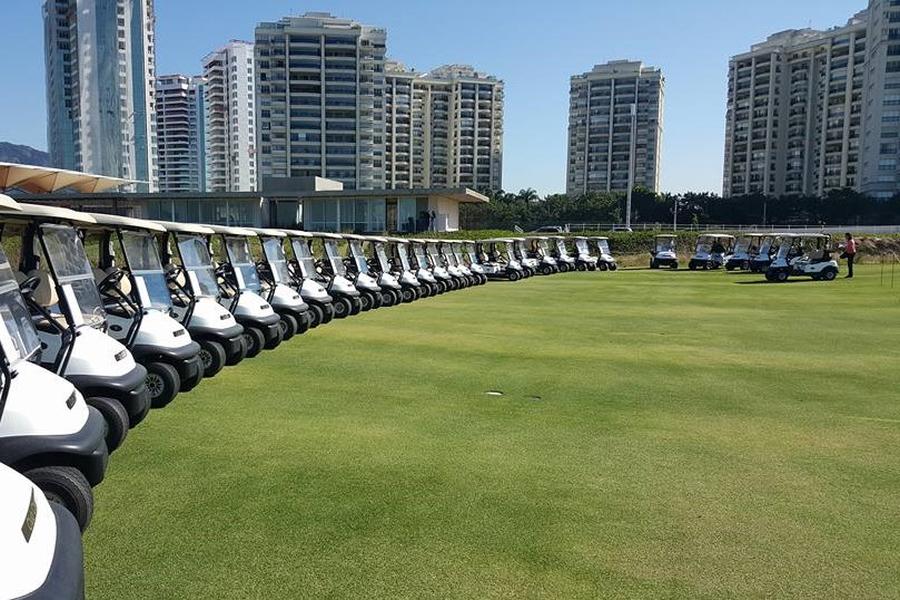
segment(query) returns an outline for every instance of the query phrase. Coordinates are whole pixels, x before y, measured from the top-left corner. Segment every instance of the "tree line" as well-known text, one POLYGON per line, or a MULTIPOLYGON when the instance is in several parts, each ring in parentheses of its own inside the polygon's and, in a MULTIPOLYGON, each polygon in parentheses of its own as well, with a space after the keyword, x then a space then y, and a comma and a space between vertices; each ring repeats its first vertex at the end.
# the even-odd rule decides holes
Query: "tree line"
MULTIPOLYGON (((850 189, 833 190, 821 197, 797 195, 774 197, 757 194, 724 198, 712 193, 660 194, 636 187, 632 195, 632 223, 671 223, 677 201, 679 224, 772 224, 877 225, 900 223, 900 194, 889 200, 878 200, 850 189)), ((462 204, 460 217, 462 229, 511 229, 517 226, 527 230, 547 225, 559 225, 567 223, 624 223, 626 199, 625 193, 594 192, 579 195, 553 194, 542 197, 531 188, 512 193, 500 190, 483 192, 491 199, 487 204, 462 204)))

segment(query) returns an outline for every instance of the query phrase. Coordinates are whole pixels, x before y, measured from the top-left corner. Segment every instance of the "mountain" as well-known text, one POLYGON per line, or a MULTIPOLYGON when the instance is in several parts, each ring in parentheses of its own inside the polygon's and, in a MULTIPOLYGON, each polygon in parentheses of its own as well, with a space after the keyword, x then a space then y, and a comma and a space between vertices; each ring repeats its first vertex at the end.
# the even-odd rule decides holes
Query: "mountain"
POLYGON ((0 142, 0 162, 7 162, 39 166, 47 166, 49 162, 49 158, 48 153, 25 145, 18 145, 6 142, 0 142))

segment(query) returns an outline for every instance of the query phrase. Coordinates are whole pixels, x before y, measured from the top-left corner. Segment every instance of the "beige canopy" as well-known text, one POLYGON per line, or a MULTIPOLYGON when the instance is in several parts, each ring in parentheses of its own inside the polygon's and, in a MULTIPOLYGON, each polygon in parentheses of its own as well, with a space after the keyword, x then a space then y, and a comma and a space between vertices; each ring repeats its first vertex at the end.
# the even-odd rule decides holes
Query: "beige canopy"
POLYGON ((0 190, 17 188, 30 193, 50 193, 65 189, 70 189, 82 193, 92 193, 104 191, 128 184, 137 183, 136 181, 55 168, 0 162, 0 190))

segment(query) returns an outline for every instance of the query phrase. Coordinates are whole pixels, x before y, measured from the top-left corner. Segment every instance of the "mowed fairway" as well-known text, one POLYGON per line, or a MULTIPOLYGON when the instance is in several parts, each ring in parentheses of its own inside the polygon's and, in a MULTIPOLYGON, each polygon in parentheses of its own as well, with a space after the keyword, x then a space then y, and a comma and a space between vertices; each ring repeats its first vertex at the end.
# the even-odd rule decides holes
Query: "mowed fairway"
POLYGON ((900 269, 894 289, 880 286, 878 267, 863 267, 855 280, 754 285, 761 275, 635 271, 572 274, 484 286, 332 323, 223 373, 148 418, 113 457, 86 540, 88 598, 352 598, 899 597, 900 579, 900 269))

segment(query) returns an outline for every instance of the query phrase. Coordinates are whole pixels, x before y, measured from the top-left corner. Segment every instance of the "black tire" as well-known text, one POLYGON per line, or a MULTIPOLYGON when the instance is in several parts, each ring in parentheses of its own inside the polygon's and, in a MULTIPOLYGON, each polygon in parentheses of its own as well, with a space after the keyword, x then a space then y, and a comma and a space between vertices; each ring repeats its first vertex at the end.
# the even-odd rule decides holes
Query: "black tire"
POLYGON ((838 273, 836 269, 831 268, 824 270, 821 274, 821 279, 825 281, 833 281, 836 277, 838 273))
POLYGON ((518 272, 514 270, 508 272, 507 276, 509 281, 511 282, 515 282, 519 280, 520 276, 518 272))
POLYGON ((541 269, 541 274, 545 276, 552 274, 552 268, 548 265, 542 265, 540 269, 541 269))
POLYGON ((689 264, 689 270, 694 271, 697 269, 697 264, 693 261, 692 260, 689 264))
POLYGON ((650 262, 650 269, 658 269, 658 265, 654 258, 650 262))
POLYGON ((280 328, 276 331, 276 336, 271 340, 267 341, 263 347, 263 349, 268 350, 272 350, 276 348, 280 345, 283 340, 283 334, 280 328))
POLYGON ((103 397, 89 397, 85 399, 87 404, 96 408, 103 416, 107 424, 106 442, 109 453, 111 453, 121 446, 127 436, 130 425, 129 417, 127 411, 119 401, 111 398, 103 397))
POLYGON ((227 356, 223 347, 220 343, 210 340, 200 340, 199 343, 201 347, 200 355, 201 367, 203 370, 203 376, 207 378, 213 377, 221 371, 226 364, 227 356))
POLYGON ((370 294, 372 301, 372 306, 374 310, 381 307, 384 305, 383 300, 382 292, 380 291, 378 292, 371 292, 370 294))
POLYGON ((775 281, 780 282, 778 283, 783 283, 787 281, 789 277, 789 274, 785 271, 780 271, 775 274, 775 281))
POLYGON ((262 331, 256 327, 248 326, 244 327, 243 337, 247 350, 246 357, 252 358, 258 355, 262 350, 265 344, 265 337, 262 331))
POLYGON ((322 324, 323 324, 324 314, 324 310, 319 306, 314 304, 310 304, 308 313, 310 318, 310 322, 309 324, 310 328, 315 328, 322 324))
POLYGON ((390 293, 393 297, 393 307, 403 302, 403 295, 402 290, 390 289, 390 293))
POLYGON ((608 265, 608 269, 611 271, 616 271, 618 267, 616 263, 611 263, 613 264, 608 265))
POLYGON ((309 309, 299 314, 295 319, 298 325, 297 329, 296 334, 302 334, 307 332, 311 327, 311 323, 313 316, 313 312, 309 309))
POLYGON ((75 518, 82 532, 86 530, 91 520, 94 509, 94 500, 91 486, 83 474, 77 468, 65 466, 49 466, 32 469, 24 473, 45 495, 48 501, 61 505, 69 511, 75 518))
POLYGON ((670 270, 677 270, 678 268, 678 263, 676 262, 674 262, 670 264, 670 270))
POLYGON ((160 362, 151 362, 145 365, 147 372, 146 385, 150 394, 151 407, 156 408, 161 408, 167 405, 175 398, 181 387, 181 378, 176 368, 169 364, 160 362))
POLYGON ((371 310, 374 304, 374 300, 371 295, 367 292, 360 293, 361 311, 365 312, 371 310))
POLYGON ((404 288, 402 291, 402 301, 405 303, 411 303, 416 299, 416 295, 415 291, 411 288, 404 288))
POLYGON ((285 313, 280 315, 279 325, 281 332, 282 341, 286 341, 291 339, 297 334, 299 327, 297 319, 293 314, 285 313))
POLYGON ((334 317, 337 319, 343 319, 351 315, 352 305, 350 300, 344 296, 340 298, 336 298, 333 303, 334 311, 334 317))
POLYGON ((350 298, 351 308, 349 314, 354 316, 359 314, 362 310, 362 302, 360 297, 354 297, 350 298))
POLYGON ((605 262, 602 262, 598 264, 598 269, 601 271, 607 271, 609 267, 608 266, 605 262))

